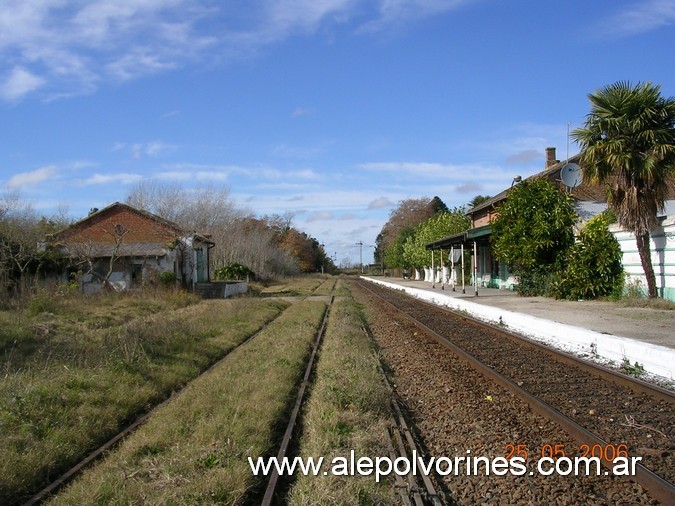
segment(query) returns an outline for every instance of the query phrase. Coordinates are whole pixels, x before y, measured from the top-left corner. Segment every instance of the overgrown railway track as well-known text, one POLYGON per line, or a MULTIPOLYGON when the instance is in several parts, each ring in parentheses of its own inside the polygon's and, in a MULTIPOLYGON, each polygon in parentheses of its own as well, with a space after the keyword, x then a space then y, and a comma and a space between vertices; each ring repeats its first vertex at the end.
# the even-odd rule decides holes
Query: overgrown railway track
MULTIPOLYGON (((40 504, 46 501, 75 479, 95 462, 105 457, 106 453, 111 451, 123 441, 141 427, 156 413, 165 405, 173 400, 175 395, 180 394, 191 383, 218 367, 236 351, 245 346, 263 333, 283 315, 288 308, 268 321, 255 332, 229 349, 215 362, 197 376, 191 379, 189 383, 184 385, 170 396, 147 411, 141 414, 102 444, 88 453, 78 462, 49 483, 23 503, 26 506, 40 504)), ((318 288, 298 299, 304 301, 317 293, 318 288)), ((319 332, 317 342, 312 353, 312 360, 318 346, 320 336, 323 331, 323 325, 319 332)), ((303 385, 307 383, 309 377, 304 377, 303 385)), ((292 417, 297 415, 298 407, 293 412, 292 417)), ((285 437, 283 444, 288 444, 285 437)), ((307 371, 311 369, 311 361, 307 371)))
POLYGON ((671 392, 578 360, 514 335, 506 331, 412 298, 400 292, 359 281, 359 285, 414 322, 416 326, 471 363, 472 367, 508 389, 528 403, 533 410, 553 420, 578 441, 581 449, 586 445, 588 455, 604 458, 605 464, 610 465, 617 451, 625 450, 629 455, 643 458, 632 479, 647 489, 653 498, 663 503, 670 503, 675 499, 673 455, 674 416, 675 398, 671 392))

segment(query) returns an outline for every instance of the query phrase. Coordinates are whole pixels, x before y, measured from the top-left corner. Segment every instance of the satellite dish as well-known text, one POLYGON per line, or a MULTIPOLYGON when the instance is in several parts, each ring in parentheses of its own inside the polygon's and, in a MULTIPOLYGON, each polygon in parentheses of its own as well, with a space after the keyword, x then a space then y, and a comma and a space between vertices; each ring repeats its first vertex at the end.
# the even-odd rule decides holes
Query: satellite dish
POLYGON ((574 188, 580 185, 583 177, 581 169, 579 165, 575 163, 566 163, 560 170, 560 176, 563 183, 566 186, 570 188, 574 188))

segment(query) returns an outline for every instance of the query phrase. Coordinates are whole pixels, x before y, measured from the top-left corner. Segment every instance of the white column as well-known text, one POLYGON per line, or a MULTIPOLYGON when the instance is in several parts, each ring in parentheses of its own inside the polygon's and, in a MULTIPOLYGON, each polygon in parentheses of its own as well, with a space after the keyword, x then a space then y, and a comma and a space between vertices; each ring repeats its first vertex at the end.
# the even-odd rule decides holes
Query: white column
POLYGON ((462 294, 466 293, 465 290, 465 279, 464 258, 464 245, 462 242, 461 249, 461 274, 462 294))

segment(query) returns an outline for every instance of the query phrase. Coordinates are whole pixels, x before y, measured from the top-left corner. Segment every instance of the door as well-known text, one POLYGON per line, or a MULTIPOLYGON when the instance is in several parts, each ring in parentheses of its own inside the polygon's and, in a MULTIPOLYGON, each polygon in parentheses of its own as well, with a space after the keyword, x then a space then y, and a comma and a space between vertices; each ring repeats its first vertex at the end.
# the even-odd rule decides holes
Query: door
POLYGON ((197 278, 197 282, 206 282, 205 270, 204 253, 203 249, 197 249, 196 252, 196 260, 197 278))

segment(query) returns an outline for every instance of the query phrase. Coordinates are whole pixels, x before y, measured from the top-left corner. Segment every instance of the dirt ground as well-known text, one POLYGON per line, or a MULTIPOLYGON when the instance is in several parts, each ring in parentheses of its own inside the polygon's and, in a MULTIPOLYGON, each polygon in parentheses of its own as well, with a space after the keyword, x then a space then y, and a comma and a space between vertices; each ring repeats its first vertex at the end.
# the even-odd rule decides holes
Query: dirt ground
POLYGON ((675 311, 632 307, 624 307, 616 303, 601 301, 558 301, 540 297, 511 297, 498 299, 486 297, 477 302, 558 322, 573 325, 608 334, 633 338, 672 348, 675 348, 675 311))

